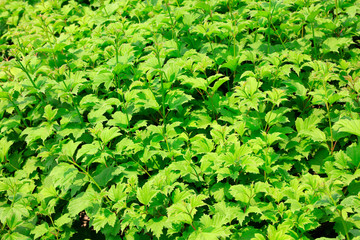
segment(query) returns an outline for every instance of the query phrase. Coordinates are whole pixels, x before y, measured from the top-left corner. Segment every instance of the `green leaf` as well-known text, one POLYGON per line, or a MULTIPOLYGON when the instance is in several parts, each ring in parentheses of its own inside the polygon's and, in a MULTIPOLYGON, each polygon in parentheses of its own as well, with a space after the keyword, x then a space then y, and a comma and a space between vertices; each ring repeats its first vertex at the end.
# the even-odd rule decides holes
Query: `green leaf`
POLYGON ((44 117, 49 121, 55 120, 54 119, 58 111, 58 109, 53 110, 51 105, 47 105, 46 107, 45 105, 44 112, 44 117))
POLYGON ((169 107, 170 110, 175 110, 180 111, 183 109, 183 105, 188 102, 192 100, 193 98, 192 96, 185 94, 185 92, 179 90, 175 90, 173 91, 169 91, 166 96, 166 102, 169 107))
POLYGON ((310 137, 313 141, 319 141, 323 142, 326 141, 326 137, 325 133, 320 130, 321 129, 316 128, 317 124, 322 120, 319 117, 314 114, 311 115, 311 116, 304 120, 301 118, 297 118, 295 122, 295 125, 299 135, 302 136, 310 137))
POLYGON ((341 132, 345 132, 359 136, 360 136, 360 120, 355 120, 343 119, 338 121, 337 121, 334 126, 334 129, 339 131, 341 132))
POLYGON ((248 203, 250 201, 252 194, 250 188, 244 185, 234 185, 230 187, 230 191, 229 191, 231 195, 236 199, 234 200, 240 201, 244 203, 248 203))
POLYGON ((180 68, 179 64, 175 61, 169 61, 164 65, 163 70, 167 81, 171 83, 174 82, 175 79, 177 79, 178 74, 180 70, 180 68))
POLYGON ((76 155, 76 158, 77 160, 81 158, 82 156, 87 155, 95 155, 100 149, 100 144, 97 140, 96 142, 92 142, 91 144, 86 144, 82 145, 80 149, 78 151, 76 155))
POLYGON ((153 197, 156 195, 157 191, 152 188, 150 183, 148 181, 142 188, 138 188, 137 193, 137 197, 139 201, 143 204, 148 206, 150 203, 153 197))
POLYGON ((91 224, 95 231, 97 232, 104 228, 106 224, 113 227, 115 225, 116 219, 116 214, 110 211, 109 209, 105 208, 101 208, 101 210, 96 214, 92 217, 92 221, 91 224))
POLYGON ((191 208, 194 209, 198 207, 206 205, 203 201, 204 200, 208 198, 206 195, 200 194, 198 195, 194 195, 190 197, 190 202, 189 200, 191 208))
POLYGON ((189 85, 194 89, 200 89, 204 91, 208 90, 207 89, 207 84, 206 80, 202 78, 198 78, 183 76, 182 76, 179 78, 183 80, 182 81, 181 83, 185 85, 189 85))
POLYGON ((105 145, 113 139, 121 135, 120 131, 117 127, 114 127, 110 128, 106 128, 102 130, 100 134, 100 138, 105 145))
POLYGON ((69 224, 73 222, 72 217, 71 219, 70 214, 66 213, 67 214, 62 214, 59 218, 54 221, 54 222, 57 227, 60 227, 64 225, 69 224))
POLYGON ((73 159, 74 155, 75 152, 78 147, 81 143, 82 142, 75 142, 75 143, 71 140, 67 143, 62 145, 62 154, 65 154, 63 155, 70 157, 68 158, 73 159))
POLYGON ((110 119, 107 123, 108 125, 113 126, 117 126, 124 129, 128 127, 129 125, 128 119, 130 121, 132 117, 132 115, 128 114, 118 111, 112 115, 112 118, 114 119, 110 119))
POLYGON ((96 90, 98 89, 101 84, 104 84, 106 90, 108 91, 111 86, 114 86, 114 77, 112 73, 105 70, 106 71, 101 71, 93 76, 92 75, 93 85, 93 89, 96 90))
POLYGON ((5 234, 4 234, 1 239, 2 240, 28 240, 33 239, 29 237, 22 234, 18 232, 9 232, 5 234))
POLYGON ((100 166, 98 166, 97 172, 99 172, 99 174, 93 176, 94 179, 100 187, 104 187, 114 176, 113 177, 113 172, 117 169, 114 167, 108 167, 104 165, 100 166))
POLYGON ((53 125, 51 124, 44 123, 37 127, 29 127, 22 131, 21 136, 26 135, 25 141, 29 144, 39 139, 42 139, 44 142, 53 132, 53 125))
POLYGON ((167 220, 169 219, 165 216, 162 216, 158 218, 154 218, 150 219, 147 223, 147 226, 153 233, 157 238, 161 238, 160 237, 163 232, 163 230, 166 226, 166 228, 170 227, 170 223, 167 220))
POLYGON ((125 184, 118 183, 118 184, 111 186, 111 187, 108 192, 109 192, 109 195, 108 195, 111 200, 116 202, 119 201, 124 200, 126 197, 128 192, 127 188, 125 184))
POLYGON ((359 168, 360 164, 360 144, 352 144, 351 146, 347 147, 346 151, 346 155, 350 157, 351 161, 350 162, 352 166, 350 167, 357 169, 359 168))
POLYGON ((259 173, 259 166, 261 166, 264 162, 265 161, 260 158, 255 156, 245 156, 241 158, 241 165, 245 166, 244 167, 245 172, 249 173, 253 173, 255 174, 259 173))
POLYGON ((51 180, 54 187, 59 187, 57 186, 63 187, 67 189, 72 185, 74 181, 77 177, 79 173, 78 169, 72 165, 65 162, 62 162, 55 166, 47 177, 47 180, 51 180))
POLYGON ((101 198, 100 194, 91 189, 88 189, 88 190, 82 193, 81 193, 74 198, 73 198, 69 201, 68 208, 70 216, 73 217, 80 213, 82 211, 94 205, 102 203, 101 202, 101 198))
POLYGON ((222 84, 230 80, 229 77, 225 77, 218 79, 215 83, 213 87, 211 87, 212 93, 215 93, 222 84))
POLYGON ((337 38, 332 37, 328 38, 324 41, 322 46, 325 53, 326 52, 339 52, 339 48, 343 48, 353 43, 352 39, 343 37, 344 38, 337 38))
POLYGON ((196 135, 195 137, 191 139, 191 149, 194 151, 198 153, 208 153, 212 151, 214 146, 213 142, 209 139, 202 135, 196 135))
POLYGON ((132 113, 135 113, 142 111, 140 110, 148 109, 159 110, 160 106, 156 100, 156 99, 153 93, 148 89, 133 89, 133 90, 126 92, 125 95, 126 102, 130 102, 135 104, 135 108, 132 113))
POLYGON ((4 137, 0 139, 0 163, 4 162, 4 161, 8 160, 8 152, 10 148, 14 142, 12 141, 7 141, 5 137, 4 137))
POLYGON ((276 229, 273 225, 269 225, 267 230, 268 238, 270 240, 293 240, 293 238, 286 234, 287 232, 285 228, 278 227, 278 229, 276 229))
POLYGON ((280 108, 272 111, 270 111, 268 112, 265 117, 265 120, 268 124, 270 126, 280 123, 285 123, 289 121, 288 118, 283 115, 291 110, 291 109, 283 107, 280 108))
POLYGON ((49 231, 49 227, 47 223, 46 222, 40 225, 38 225, 31 231, 31 235, 32 234, 34 235, 34 239, 36 239, 44 235, 49 231))

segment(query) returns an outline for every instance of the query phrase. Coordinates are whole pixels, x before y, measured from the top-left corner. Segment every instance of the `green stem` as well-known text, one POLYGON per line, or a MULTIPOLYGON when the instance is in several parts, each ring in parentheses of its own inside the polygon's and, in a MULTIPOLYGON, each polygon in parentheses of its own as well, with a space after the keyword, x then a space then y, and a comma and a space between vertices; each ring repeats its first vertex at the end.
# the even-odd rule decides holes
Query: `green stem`
POLYGON ((116 58, 116 64, 120 63, 119 62, 118 57, 119 54, 118 49, 118 41, 116 38, 115 42, 115 46, 116 58))
POLYGON ((156 158, 155 161, 152 156, 151 158, 152 160, 158 168, 160 171, 160 167, 157 161, 156 162, 156 158))
POLYGON ((233 44, 234 50, 233 48, 234 59, 236 56, 236 40, 237 30, 236 32, 235 28, 237 24, 235 19, 234 21, 234 17, 232 12, 233 8, 231 6, 232 2, 231 4, 229 0, 228 5, 228 7, 230 15, 232 22, 232 26, 234 29, 233 33, 232 31, 233 40, 233 44))
POLYGON ((175 28, 174 30, 175 26, 175 23, 172 17, 170 10, 169 3, 166 3, 167 11, 169 15, 172 27, 171 26, 172 30, 172 36, 173 40, 175 36, 175 28))
POLYGON ((314 47, 315 59, 318 59, 318 55, 317 44, 315 36, 314 23, 312 23, 312 29, 313 41, 314 47))
POLYGON ((196 169, 193 165, 191 161, 190 164, 190 165, 192 169, 193 169, 195 173, 199 183, 203 182, 201 181, 198 173, 196 169))
MULTIPOLYGON (((28 127, 29 127, 22 114, 20 109, 19 108, 11 98, 10 93, 7 99, 11 102, 19 116, 21 117, 21 119, 27 128, 28 127)), ((1 89, 5 92, 2 86, 0 86, 1 89)))
POLYGON ((213 100, 213 95, 209 94, 208 91, 205 91, 208 96, 210 100, 211 106, 212 104, 213 114, 213 118, 216 118, 217 116, 217 114, 213 100))
MULTIPOLYGON (((160 78, 161 82, 161 86, 162 100, 162 108, 163 126, 163 135, 166 136, 166 115, 165 104, 165 100, 166 94, 164 86, 164 80, 162 75, 162 71, 163 70, 159 69, 160 78)), ((162 68, 162 65, 160 59, 160 53, 157 45, 156 47, 156 55, 158 62, 159 68, 162 68)))
MULTIPOLYGON (((268 123, 266 122, 264 131, 266 131, 266 134, 270 129, 270 127, 268 123)), ((269 118, 269 120, 270 122, 270 118, 273 110, 275 106, 275 104, 272 104, 272 107, 270 111, 269 118)))
POLYGON ((270 14, 271 10, 271 0, 270 0, 269 5, 269 11, 268 24, 268 28, 267 30, 268 34, 267 32, 268 37, 267 41, 268 45, 268 54, 270 54, 270 34, 271 26, 272 14, 270 14))
POLYGON ((281 43, 285 50, 286 48, 286 47, 283 40, 282 40, 281 36, 276 28, 273 24, 272 22, 271 24, 273 27, 281 43))
MULTIPOLYGON (((35 89, 38 90, 40 90, 36 85, 34 81, 30 75, 27 70, 18 58, 17 60, 18 64, 19 62, 20 68, 24 73, 25 71, 25 73, 35 89)), ((44 103, 44 100, 40 92, 38 95, 42 103, 44 103)))
POLYGON ((335 12, 336 10, 335 17, 335 21, 337 19, 338 13, 339 12, 338 9, 338 2, 339 1, 335 0, 335 12))
POLYGON ((326 101, 325 103, 327 111, 328 118, 331 138, 331 155, 333 154, 334 148, 334 141, 332 128, 330 112, 330 107, 327 101, 328 97, 327 95, 327 91, 325 83, 325 81, 323 81, 323 85, 325 93, 325 97, 326 101))
MULTIPOLYGON (((79 169, 86 175, 88 176, 90 180, 99 190, 100 191, 102 191, 102 189, 97 183, 94 178, 90 175, 88 171, 87 171, 82 167, 74 161, 73 161, 68 158, 67 157, 67 161, 72 164, 76 166, 79 169)), ((106 195, 105 197, 108 202, 110 201, 110 200, 106 195)))
POLYGON ((74 99, 72 95, 73 94, 70 94, 74 107, 80 119, 82 127, 85 127, 85 124, 82 116, 78 108, 77 104, 74 99))
POLYGON ((59 231, 55 224, 54 223, 53 219, 52 219, 51 215, 48 215, 49 218, 52 224, 56 230, 57 232, 55 236, 57 240, 58 239, 60 239, 58 237, 59 231))
POLYGON ((66 89, 67 90, 70 97, 72 101, 74 107, 76 111, 81 122, 82 127, 85 127, 85 123, 81 114, 78 108, 76 101, 75 101, 73 96, 69 89, 64 80, 62 80, 63 83, 66 89))
POLYGON ((349 240, 350 240, 350 238, 348 232, 348 228, 347 230, 346 224, 342 215, 341 211, 338 208, 337 210, 337 205, 331 194, 328 192, 330 191, 326 191, 327 194, 333 203, 333 204, 336 208, 336 210, 341 219, 342 224, 345 232, 346 239, 349 240))
POLYGON ((134 157, 129 156, 132 160, 140 166, 149 177, 151 177, 150 173, 137 161, 133 158, 134 157))

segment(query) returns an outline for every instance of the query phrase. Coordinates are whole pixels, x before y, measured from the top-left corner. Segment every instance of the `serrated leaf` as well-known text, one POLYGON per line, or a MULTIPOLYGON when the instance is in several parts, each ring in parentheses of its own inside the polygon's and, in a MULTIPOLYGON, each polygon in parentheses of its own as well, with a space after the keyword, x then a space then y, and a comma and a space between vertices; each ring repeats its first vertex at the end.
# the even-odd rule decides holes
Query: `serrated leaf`
POLYGON ((342 119, 338 121, 337 121, 334 126, 334 129, 339 131, 341 132, 345 132, 359 136, 360 136, 360 120, 352 120, 346 119, 342 119))
POLYGON ((44 235, 49 231, 49 227, 47 223, 46 222, 40 225, 38 225, 31 231, 31 235, 32 234, 34 235, 34 239, 36 239, 44 235))
POLYGON ((5 234, 4 234, 1 239, 2 240, 30 240, 33 239, 29 237, 22 234, 18 232, 9 232, 5 234))
POLYGON ((183 107, 182 108, 183 104, 184 104, 192 100, 193 98, 193 97, 184 93, 183 91, 176 90, 174 91, 170 91, 166 96, 166 102, 169 107, 170 110, 176 110, 180 111, 183 107))
POLYGON ((272 111, 270 111, 268 112, 265 117, 265 120, 269 125, 270 126, 274 125, 278 123, 285 123, 289 121, 288 118, 283 115, 291 110, 291 109, 283 107, 280 108, 272 111))
POLYGON ((102 72, 104 73, 99 73, 93 76, 93 88, 94 90, 98 89, 98 87, 102 84, 104 84, 106 90, 109 90, 110 87, 114 85, 114 77, 112 73, 110 72, 102 72))
POLYGON ((251 198, 250 198, 252 193, 251 192, 250 188, 244 185, 234 185, 230 187, 230 191, 229 191, 231 195, 236 199, 234 200, 240 201, 244 203, 248 203, 249 202, 251 198))
POLYGON ((129 122, 127 121, 130 121, 132 117, 132 115, 128 114, 118 111, 112 115, 112 118, 114 119, 110 119, 107 124, 111 126, 117 126, 121 128, 127 128, 129 126, 129 122))
POLYGON ((76 159, 80 159, 83 155, 87 154, 88 155, 94 155, 100 150, 100 146, 99 142, 95 141, 97 142, 93 142, 90 144, 86 144, 82 145, 80 149, 78 151, 76 157, 76 159))
POLYGON ((324 52, 328 52, 330 51, 335 52, 339 52, 339 48, 342 48, 348 46, 353 42, 351 38, 337 38, 332 37, 328 38, 324 41, 322 47, 323 45, 324 52))
POLYGON ((346 154, 351 160, 350 162, 352 166, 350 167, 357 169, 359 168, 360 164, 360 145, 354 144, 346 148, 346 154))
POLYGON ((92 222, 92 226, 96 232, 100 231, 101 229, 105 227, 106 224, 113 227, 115 225, 116 219, 116 214, 110 211, 110 210, 106 208, 102 208, 99 212, 99 213, 93 216, 92 222))
POLYGON ((55 187, 61 186, 59 187, 69 188, 70 186, 76 178, 79 172, 77 168, 76 169, 73 165, 63 162, 62 162, 55 166, 47 177, 47 178, 51 179, 55 187))
POLYGON ((12 141, 7 141, 5 137, 4 137, 0 139, 0 163, 1 163, 6 160, 9 160, 7 159, 8 153, 8 152, 10 148, 14 142, 12 141))
POLYGON ((157 191, 153 189, 152 188, 149 182, 147 182, 142 188, 138 188, 137 193, 137 197, 139 201, 143 204, 148 206, 150 203, 153 197, 156 195, 157 191))
POLYGON ((119 201, 123 200, 127 195, 126 185, 124 184, 118 183, 118 184, 111 186, 111 187, 108 192, 109 192, 109 195, 108 195, 111 200, 116 202, 119 201))
POLYGON ((25 141, 29 144, 39 139, 43 139, 41 140, 44 141, 53 133, 53 125, 49 124, 42 124, 41 126, 37 127, 29 127, 24 130, 21 134, 21 136, 26 135, 25 141))
POLYGON ((193 150, 198 153, 208 153, 212 151, 214 146, 213 142, 209 139, 202 135, 198 135, 191 139, 191 146, 192 150, 193 150))
POLYGON ((82 211, 85 210, 90 207, 97 204, 100 204, 102 198, 101 198, 100 194, 94 191, 95 190, 88 189, 88 190, 78 195, 70 200, 68 206, 69 213, 72 218, 82 211))
POLYGON ((194 195, 190 197, 190 201, 189 202, 192 209, 193 207, 193 209, 198 207, 206 205, 203 201, 204 200, 208 198, 207 196, 200 194, 199 195, 195 195, 194 197, 194 195))
POLYGON ((55 109, 53 110, 51 105, 47 105, 46 107, 45 105, 44 112, 44 116, 48 121, 52 121, 56 115, 58 111, 58 109, 55 109))
POLYGON ((113 127, 111 128, 106 128, 102 130, 100 134, 100 138, 105 145, 113 139, 121 135, 121 134, 118 128, 117 127, 113 127))
POLYGON ((218 79, 215 83, 213 87, 211 89, 213 94, 214 93, 215 93, 222 84, 230 80, 229 77, 224 77, 219 79, 218 79))
POLYGON ((77 148, 81 143, 82 142, 75 142, 75 143, 71 140, 67 143, 62 145, 62 154, 66 156, 70 157, 70 159, 73 159, 74 155, 75 152, 77 148))
POLYGON ((196 89, 197 88, 206 91, 207 89, 207 85, 206 80, 202 78, 198 78, 181 76, 182 81, 181 83, 185 85, 190 85, 191 87, 196 89))
POLYGON ((162 216, 158 218, 153 218, 148 221, 147 226, 153 233, 157 238, 160 238, 161 234, 163 233, 163 229, 170 226, 168 220, 167 222, 168 218, 166 216, 162 216))
POLYGON ((55 225, 58 227, 60 227, 64 225, 72 223, 73 220, 72 219, 70 216, 70 214, 66 213, 62 215, 59 218, 54 221, 55 225))

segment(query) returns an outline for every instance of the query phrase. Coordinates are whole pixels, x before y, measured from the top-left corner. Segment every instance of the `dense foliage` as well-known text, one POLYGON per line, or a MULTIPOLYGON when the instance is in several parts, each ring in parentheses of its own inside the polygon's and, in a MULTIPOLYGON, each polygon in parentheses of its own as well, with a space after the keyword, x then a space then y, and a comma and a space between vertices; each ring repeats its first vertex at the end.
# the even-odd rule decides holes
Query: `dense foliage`
POLYGON ((2 240, 17 239, 79 239, 83 238, 118 239, 254 239, 258 240, 315 239, 360 239, 360 43, 360 2, 356 0, 210 0, 206 1, 192 0, 105 0, 99 1, 49 0, 38 1, 0 0, 0 48, 1 54, 0 93, 0 235, 2 240))

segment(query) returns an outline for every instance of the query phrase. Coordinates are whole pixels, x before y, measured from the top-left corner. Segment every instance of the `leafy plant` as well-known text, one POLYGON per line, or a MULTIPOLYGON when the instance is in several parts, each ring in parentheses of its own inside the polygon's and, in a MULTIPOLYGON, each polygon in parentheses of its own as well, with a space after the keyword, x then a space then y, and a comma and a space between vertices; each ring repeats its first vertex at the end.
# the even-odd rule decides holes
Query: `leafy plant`
POLYGON ((0 240, 17 239, 268 239, 360 239, 359 209, 360 145, 360 49, 358 32, 360 8, 358 1, 223 0, 219 1, 174 0, 158 1, 91 1, 59 0, 35 1, 3 0, 0 4, 0 205, 0 240))

